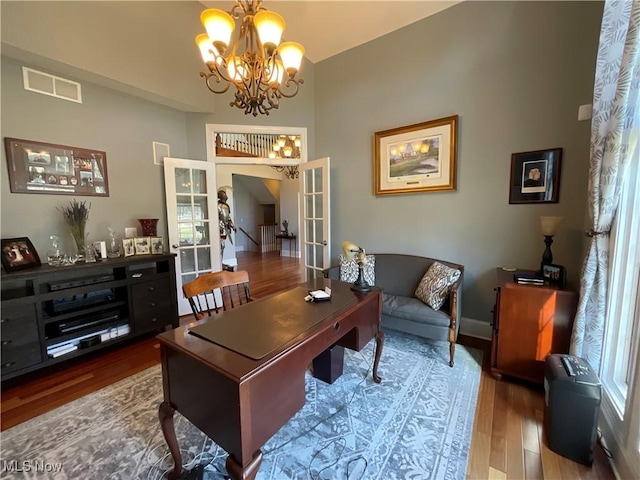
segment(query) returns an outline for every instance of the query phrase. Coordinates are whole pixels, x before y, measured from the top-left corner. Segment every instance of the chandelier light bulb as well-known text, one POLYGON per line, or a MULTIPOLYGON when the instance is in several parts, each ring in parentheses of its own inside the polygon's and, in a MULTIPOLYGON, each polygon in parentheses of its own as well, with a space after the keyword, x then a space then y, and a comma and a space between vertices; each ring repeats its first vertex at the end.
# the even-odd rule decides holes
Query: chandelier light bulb
POLYGON ((272 147, 273 147, 273 151, 278 152, 279 152, 281 147, 280 146, 278 143, 274 143, 272 147))
POLYGON ((286 22, 282 16, 275 12, 266 10, 261 10, 254 15, 254 23, 258 33, 261 42, 270 55, 280 43, 281 36, 286 26, 286 22))
POLYGON ((268 154, 268 158, 273 159, 275 159, 277 156, 275 151, 269 151, 268 154))
POLYGON ((296 74, 300 67, 302 59, 304 55, 304 47, 300 44, 296 42, 284 42, 278 47, 278 52, 281 58, 285 68, 290 76, 292 77, 296 74))
POLYGON ((294 145, 299 148, 300 146, 301 148, 301 139, 298 137, 297 136, 294 140, 294 145))
POLYGON ((242 82, 243 78, 246 78, 246 69, 244 68, 241 58, 237 56, 230 60, 227 67, 229 76, 234 82, 242 82))
POLYGON ((283 78, 284 72, 284 66, 280 60, 276 60, 274 63, 276 65, 272 69, 269 76, 269 83, 277 85, 281 83, 283 78))
POLYGON ((286 138, 281 136, 281 137, 278 138, 277 143, 280 147, 284 147, 286 143, 286 138))
POLYGON ((196 36, 195 40, 200 50, 202 58, 205 63, 215 62, 215 57, 211 50, 212 46, 211 42, 207 34, 200 34, 196 36))
POLYGON ((284 152, 285 157, 291 157, 293 152, 293 151, 292 147, 288 146, 285 146, 283 149, 283 154, 284 152))
POLYGON ((223 54, 230 43, 231 36, 235 26, 235 21, 227 12, 217 9, 206 9, 201 14, 200 18, 202 23, 206 30, 211 43, 218 49, 219 54, 223 54))

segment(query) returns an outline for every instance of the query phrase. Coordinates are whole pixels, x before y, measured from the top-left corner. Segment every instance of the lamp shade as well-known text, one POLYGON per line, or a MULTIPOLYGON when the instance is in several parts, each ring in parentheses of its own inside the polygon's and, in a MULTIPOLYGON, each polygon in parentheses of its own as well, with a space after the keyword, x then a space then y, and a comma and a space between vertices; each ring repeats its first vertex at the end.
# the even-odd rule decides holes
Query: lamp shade
MULTIPOLYGON (((210 40, 216 47, 220 46, 226 49, 230 43, 231 35, 235 27, 235 21, 227 12, 217 9, 206 9, 201 14, 201 21, 206 30, 210 40)), ((220 54, 224 53, 220 50, 220 54)))
POLYGON ((285 68, 289 74, 289 75, 293 77, 300 67, 304 53, 304 47, 300 44, 296 42, 284 42, 278 47, 278 52, 281 58, 285 68))
POLYGON ((261 10, 254 15, 254 24, 257 30, 261 42, 265 47, 267 46, 273 48, 277 47, 280 43, 282 32, 284 31, 286 23, 283 17, 276 12, 265 10, 261 10))
POLYGON ((542 233, 545 236, 552 236, 556 235, 557 231, 559 225, 564 218, 560 216, 540 216, 542 233))
POLYGON ((215 57, 211 50, 211 42, 207 34, 198 34, 195 40, 200 50, 203 61, 206 63, 215 61, 215 57))
POLYGON ((342 244, 342 249, 345 256, 348 261, 352 260, 357 256, 356 260, 358 264, 363 266, 367 264, 366 254, 365 249, 359 246, 352 242, 348 241, 344 241, 342 244))

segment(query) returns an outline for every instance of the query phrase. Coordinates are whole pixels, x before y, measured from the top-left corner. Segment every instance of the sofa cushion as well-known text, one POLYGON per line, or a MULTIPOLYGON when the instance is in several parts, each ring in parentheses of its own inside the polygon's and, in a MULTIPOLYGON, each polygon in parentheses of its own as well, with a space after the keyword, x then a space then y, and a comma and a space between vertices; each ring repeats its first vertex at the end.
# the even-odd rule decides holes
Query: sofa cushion
POLYGON ((449 327, 451 320, 450 316, 444 312, 434 310, 417 298, 385 294, 383 292, 382 299, 383 314, 420 323, 449 327))
MULTIPOLYGON (((344 255, 340 254, 339 258, 340 270, 340 281, 351 283, 353 283, 358 279, 359 268, 355 259, 348 261, 344 255)), ((366 282, 371 286, 375 285, 375 255, 366 255, 368 264, 363 267, 363 275, 366 282)))
POLYGON ((452 285, 460 278, 461 272, 448 266, 436 261, 430 266, 420 282, 415 292, 416 297, 437 311, 442 307, 450 291, 452 285))

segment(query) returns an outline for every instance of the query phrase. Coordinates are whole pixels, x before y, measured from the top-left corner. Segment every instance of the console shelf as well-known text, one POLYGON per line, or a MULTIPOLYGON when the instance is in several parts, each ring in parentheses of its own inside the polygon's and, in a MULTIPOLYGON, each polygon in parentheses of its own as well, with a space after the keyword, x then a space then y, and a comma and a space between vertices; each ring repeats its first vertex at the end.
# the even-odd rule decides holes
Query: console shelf
POLYGON ((0 283, 2 294, 0 328, 2 343, 0 369, 2 381, 77 357, 142 334, 178 326, 178 321, 174 254, 163 254, 111 259, 62 267, 43 266, 11 273, 3 272, 0 283))

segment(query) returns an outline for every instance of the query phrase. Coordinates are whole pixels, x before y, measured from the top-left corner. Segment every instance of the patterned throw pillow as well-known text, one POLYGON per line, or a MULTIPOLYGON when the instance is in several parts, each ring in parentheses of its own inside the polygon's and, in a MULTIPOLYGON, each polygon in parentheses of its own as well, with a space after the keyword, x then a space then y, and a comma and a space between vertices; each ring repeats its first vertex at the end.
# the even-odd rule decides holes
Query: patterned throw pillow
MULTIPOLYGON (((358 277, 359 269, 356 260, 347 261, 344 255, 340 253, 339 257, 340 271, 340 281, 350 283, 354 283, 358 277)), ((375 285, 375 255, 366 255, 368 263, 364 266, 363 275, 366 282, 371 286, 375 285)))
POLYGON ((420 282, 415 292, 415 297, 419 299, 437 311, 442 307, 450 291, 452 285, 460 278, 461 272, 436 261, 430 266, 420 282))

